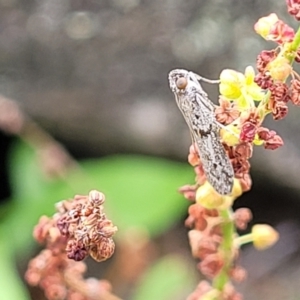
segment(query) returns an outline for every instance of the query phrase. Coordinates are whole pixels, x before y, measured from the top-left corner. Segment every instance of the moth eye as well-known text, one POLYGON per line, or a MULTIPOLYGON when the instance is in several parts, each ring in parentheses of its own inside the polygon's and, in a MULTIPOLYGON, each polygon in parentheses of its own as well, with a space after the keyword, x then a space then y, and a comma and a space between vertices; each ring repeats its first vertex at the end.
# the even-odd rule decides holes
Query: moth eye
POLYGON ((187 85, 188 82, 186 78, 184 77, 179 77, 181 78, 177 79, 176 84, 177 88, 183 90, 181 89, 185 89, 187 85))

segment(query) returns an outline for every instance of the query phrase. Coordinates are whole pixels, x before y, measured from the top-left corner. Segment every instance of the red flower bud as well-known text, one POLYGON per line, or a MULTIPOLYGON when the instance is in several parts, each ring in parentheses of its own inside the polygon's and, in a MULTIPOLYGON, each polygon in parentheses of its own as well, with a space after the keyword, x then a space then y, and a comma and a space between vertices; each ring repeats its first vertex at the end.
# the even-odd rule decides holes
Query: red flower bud
POLYGON ((269 149, 274 150, 278 148, 284 144, 282 139, 279 135, 275 135, 275 136, 271 138, 264 142, 264 147, 265 149, 269 149))
POLYGON ((256 132, 256 125, 255 125, 249 121, 244 123, 241 129, 240 137, 240 141, 241 140, 245 142, 252 142, 254 140, 256 132))

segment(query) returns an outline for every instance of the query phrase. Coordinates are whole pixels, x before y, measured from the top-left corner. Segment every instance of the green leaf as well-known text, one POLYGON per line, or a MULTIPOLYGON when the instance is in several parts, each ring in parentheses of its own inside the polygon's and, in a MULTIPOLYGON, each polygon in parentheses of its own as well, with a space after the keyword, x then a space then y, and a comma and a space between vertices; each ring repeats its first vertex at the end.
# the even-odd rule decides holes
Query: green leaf
POLYGON ((180 186, 193 181, 194 174, 192 168, 187 164, 175 162, 164 159, 143 156, 129 155, 112 156, 99 159, 93 159, 82 162, 83 172, 72 172, 67 179, 68 185, 60 180, 50 181, 45 178, 39 168, 34 151, 22 143, 17 143, 12 151, 10 164, 14 203, 13 215, 9 216, 10 228, 14 228, 12 235, 16 242, 16 249, 29 247, 32 241, 31 234, 33 227, 38 221, 39 217, 45 214, 51 216, 54 212, 54 204, 62 199, 72 198, 77 193, 86 194, 92 189, 97 189, 105 193, 107 199, 105 206, 108 215, 119 228, 119 234, 132 227, 144 227, 153 235, 160 234, 169 228, 180 218, 186 215, 188 203, 177 191, 180 186), (22 233, 20 236, 20 228, 22 228, 22 233))
MULTIPOLYGON (((45 215, 52 215, 54 211, 54 204, 62 199, 67 199, 73 197, 75 193, 87 194, 90 189, 97 189, 105 193, 107 199, 105 205, 108 215, 119 228, 119 233, 125 232, 130 228, 135 227, 146 228, 153 236, 165 231, 179 219, 186 215, 188 203, 177 191, 180 186, 193 181, 194 174, 192 169, 189 165, 151 157, 128 155, 112 156, 100 159, 87 160, 81 164, 85 173, 73 172, 67 179, 67 183, 60 180, 50 181, 45 178, 38 166, 34 150, 19 141, 12 149, 9 162, 11 183, 13 188, 12 203, 6 209, 7 214, 2 214, 1 226, 2 244, 7 243, 7 248, 0 249, 0 258, 2 252, 9 250, 11 254, 16 253, 25 257, 33 244, 32 231, 40 216, 45 215)), ((3 254, 4 264, 1 260, 0 282, 4 284, 2 290, 7 286, 16 286, 15 290, 8 290, 5 299, 27 299, 17 275, 14 270, 13 259, 3 254), (9 274, 5 280, 1 279, 5 273, 9 274)), ((174 267, 178 268, 178 262, 173 262, 174 267)), ((169 278, 174 279, 173 275, 169 278)))
POLYGON ((191 271, 192 267, 188 265, 186 261, 181 256, 175 255, 168 255, 160 260, 148 270, 139 284, 135 293, 132 299, 135 300, 151 300, 155 299, 166 300, 186 299, 187 295, 192 292, 197 284, 196 282, 195 275, 191 271))
POLYGON ((30 200, 27 206, 31 204, 31 209, 35 209, 33 204, 39 203, 43 203, 44 208, 49 211, 49 208, 53 209, 53 204, 59 200, 61 196, 65 194, 69 197, 68 193, 70 193, 70 188, 67 187, 66 183, 61 180, 53 180, 46 178, 46 177, 41 170, 35 151, 23 142, 19 141, 13 145, 10 155, 9 164, 8 166, 10 171, 10 181, 12 188, 13 198, 17 200, 23 201, 24 198, 30 200))
POLYGON ((1 299, 9 299, 28 300, 30 299, 29 295, 20 278, 15 265, 12 248, 14 245, 10 243, 9 236, 1 226, 0 233, 0 266, 1 264, 0 273, 0 291, 1 299))
POLYGON ((9 236, 14 244, 13 250, 17 253, 24 255, 28 252, 33 244, 32 231, 34 226, 42 215, 52 215, 54 212, 54 204, 64 197, 68 197, 73 194, 68 186, 60 180, 47 180, 39 168, 34 151, 22 142, 19 142, 14 145, 10 154, 9 166, 10 170, 10 181, 12 188, 12 199, 10 204, 10 208, 7 214, 3 217, 2 222, 9 232, 9 236))
POLYGON ((153 236, 162 233, 178 220, 186 214, 188 203, 178 192, 179 187, 189 182, 193 182, 193 169, 187 164, 180 163, 152 157, 140 156, 123 155, 121 156, 112 156, 104 159, 87 161, 83 164, 84 168, 93 178, 97 185, 93 187, 105 193, 107 199, 105 205, 110 217, 119 228, 120 233, 131 227, 145 227, 153 236))

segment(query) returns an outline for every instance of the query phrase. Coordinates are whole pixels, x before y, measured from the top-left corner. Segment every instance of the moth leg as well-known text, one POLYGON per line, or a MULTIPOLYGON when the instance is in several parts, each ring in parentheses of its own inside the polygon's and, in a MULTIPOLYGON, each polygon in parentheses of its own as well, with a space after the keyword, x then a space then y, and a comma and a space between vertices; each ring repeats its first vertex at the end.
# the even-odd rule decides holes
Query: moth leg
POLYGON ((228 128, 224 125, 216 121, 215 120, 216 125, 221 129, 223 129, 230 133, 232 135, 239 139, 239 135, 231 130, 231 129, 228 128))

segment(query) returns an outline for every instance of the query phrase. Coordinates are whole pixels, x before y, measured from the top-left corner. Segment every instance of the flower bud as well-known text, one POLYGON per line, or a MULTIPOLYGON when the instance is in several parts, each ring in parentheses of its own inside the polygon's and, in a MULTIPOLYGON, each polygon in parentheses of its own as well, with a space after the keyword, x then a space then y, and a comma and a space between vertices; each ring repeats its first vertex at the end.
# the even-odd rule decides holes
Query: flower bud
POLYGON ((274 102, 274 107, 273 105, 272 111, 273 119, 276 120, 280 120, 282 119, 287 115, 288 111, 288 107, 286 103, 287 102, 280 101, 276 101, 278 102, 274 102))
POLYGON ((300 9, 299 0, 286 0, 287 8, 289 13, 294 16, 297 21, 299 21, 300 19, 300 9))
POLYGON ((231 207, 236 198, 238 198, 242 193, 243 192, 242 187, 240 181, 236 178, 234 178, 234 182, 232 190, 230 195, 226 195, 222 197, 224 198, 223 204, 218 207, 220 209, 227 209, 231 207))
POLYGON ((247 276, 247 273, 245 269, 239 266, 235 266, 231 271, 230 269, 230 277, 235 281, 239 283, 245 280, 247 276))
POLYGON ((206 181, 203 185, 199 187, 196 193, 196 202, 203 206, 204 208, 211 209, 218 208, 224 204, 225 198, 214 190, 214 189, 208 181, 206 181))
POLYGON ((267 39, 267 37, 269 34, 272 26, 279 20, 277 15, 275 13, 271 13, 271 14, 265 17, 260 18, 255 24, 254 26, 254 30, 260 35, 264 38, 267 39))
POLYGON ((192 144, 189 149, 188 161, 191 166, 195 166, 199 165, 200 161, 199 155, 196 147, 197 147, 196 145, 192 144))
POLYGON ((291 80, 291 101, 292 101, 294 105, 300 105, 300 81, 298 79, 295 79, 291 80))
POLYGON ((274 137, 264 142, 264 148, 267 149, 274 150, 280 147, 284 144, 282 139, 279 135, 275 135, 274 137))
POLYGON ((256 133, 257 126, 254 124, 248 121, 242 125, 242 126, 239 138, 240 138, 241 141, 248 142, 252 143, 255 137, 256 133))
POLYGON ((105 200, 105 195, 102 193, 96 190, 91 190, 89 193, 89 201, 91 201, 94 205, 98 205, 99 206, 103 204, 105 200))
POLYGON ((278 241, 279 237, 279 235, 277 231, 270 226, 266 224, 257 224, 252 227, 252 232, 253 244, 256 249, 260 250, 264 250, 272 246, 278 241))
POLYGON ((238 229, 244 230, 246 229, 249 222, 251 221, 252 217, 252 213, 250 209, 241 207, 243 208, 241 208, 237 209, 234 213, 234 220, 235 224, 238 229))
POLYGON ((281 82, 285 81, 287 77, 291 74, 292 70, 292 68, 289 62, 286 58, 282 57, 279 57, 277 58, 268 64, 267 69, 269 70, 271 77, 275 80, 281 81, 281 82))
POLYGON ((203 233, 201 231, 197 230, 190 230, 188 233, 190 248, 191 246, 191 250, 193 257, 197 258, 198 257, 199 249, 199 243, 203 237, 203 233))
POLYGON ((261 35, 264 39, 274 41, 280 44, 293 41, 294 37, 295 34, 293 29, 281 20, 279 19, 278 18, 276 14, 273 13, 268 16, 259 19, 255 25, 254 28, 257 33, 261 35))
POLYGON ((198 265, 198 267, 200 270, 202 274, 211 279, 214 278, 219 274, 223 267, 225 263, 224 258, 221 254, 217 252, 218 253, 214 253, 206 255, 198 265))
POLYGON ((226 126, 226 129, 224 128, 221 129, 220 132, 221 137, 223 142, 227 144, 229 146, 234 146, 239 144, 240 143, 239 138, 240 133, 240 129, 235 126, 230 124, 226 126))
POLYGON ((263 145, 264 141, 260 139, 258 134, 256 132, 255 137, 253 141, 253 144, 257 146, 259 146, 263 145))
POLYGON ((248 84, 249 85, 253 83, 255 76, 255 72, 253 67, 251 66, 247 66, 245 70, 245 78, 246 84, 248 84))

